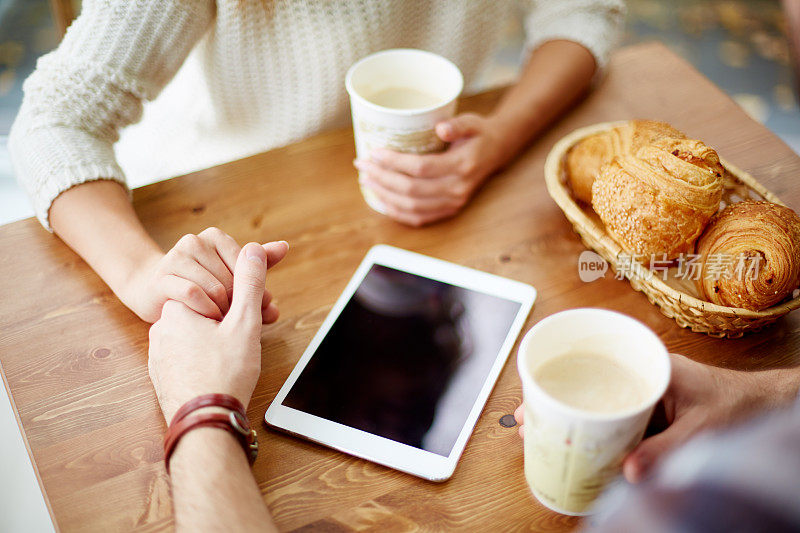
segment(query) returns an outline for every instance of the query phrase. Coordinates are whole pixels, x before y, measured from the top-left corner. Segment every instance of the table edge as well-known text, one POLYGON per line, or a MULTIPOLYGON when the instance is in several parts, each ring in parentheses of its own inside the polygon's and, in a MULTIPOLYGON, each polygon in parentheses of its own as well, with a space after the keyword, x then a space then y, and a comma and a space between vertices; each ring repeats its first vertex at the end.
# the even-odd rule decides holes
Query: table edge
POLYGON ((57 522, 53 508, 46 490, 45 490, 42 478, 25 430, 17 407, 2 365, 2 361, 0 361, 0 379, 1 379, 13 411, 16 423, 26 449, 27 454, 31 464, 51 521, 56 532, 60 532, 61 530, 57 522))

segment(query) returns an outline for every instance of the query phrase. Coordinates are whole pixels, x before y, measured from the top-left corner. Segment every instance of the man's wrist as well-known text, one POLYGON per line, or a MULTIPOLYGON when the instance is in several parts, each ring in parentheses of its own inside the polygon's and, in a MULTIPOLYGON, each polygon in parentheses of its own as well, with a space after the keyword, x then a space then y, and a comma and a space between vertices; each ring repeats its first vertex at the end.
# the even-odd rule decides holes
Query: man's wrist
POLYGON ((256 459, 258 451, 258 444, 256 432, 252 430, 241 403, 227 395, 213 394, 199 397, 180 408, 171 421, 165 439, 164 447, 166 468, 170 471, 171 459, 183 438, 202 428, 211 428, 223 430, 234 436, 248 459, 251 463, 256 459))
POLYGON ((743 389, 752 391, 749 402, 755 405, 759 404, 767 409, 774 409, 788 406, 797 400, 800 393, 800 367, 793 368, 767 370, 752 372, 740 372, 741 376, 751 383, 743 385, 743 389))
MULTIPOLYGON (((229 393, 211 392, 199 392, 197 391, 220 390, 225 390, 224 387, 203 386, 189 391, 184 390, 176 394, 163 394, 159 399, 159 404, 167 408, 163 412, 168 427, 172 423, 175 416, 182 407, 199 398, 219 394, 230 395, 229 393)), ((216 412, 226 414, 230 413, 233 407, 218 405, 206 405, 199 407, 193 407, 189 412, 190 414, 201 413, 211 413, 216 412)), ((230 394, 232 396, 241 403, 246 412, 247 404, 238 398, 242 397, 237 394, 230 394)))
POLYGON ((198 468, 198 464, 195 458, 200 454, 206 455, 210 453, 228 461, 241 462, 245 468, 250 469, 246 455, 242 451, 242 446, 234 435, 227 431, 213 427, 198 427, 186 433, 176 445, 170 460, 170 473, 172 477, 180 476, 187 470, 198 468))
POLYGON ((779 373, 777 380, 779 389, 781 392, 781 403, 783 406, 796 402, 800 396, 800 367, 793 367, 795 368, 782 369, 775 371, 779 373))
POLYGON ((202 427, 186 434, 174 451, 170 469, 173 501, 175 511, 176 529, 181 531, 214 530, 224 531, 232 528, 250 531, 275 531, 266 507, 252 473, 251 467, 236 438, 225 431, 215 428, 202 427))
MULTIPOLYGON (((231 411, 222 407, 214 406, 206 406, 208 407, 203 407, 193 410, 191 414, 218 413, 227 414, 231 411)), ((182 404, 176 406, 176 408, 171 410, 168 414, 165 414, 165 420, 168 425, 172 422, 178 409, 182 404)))

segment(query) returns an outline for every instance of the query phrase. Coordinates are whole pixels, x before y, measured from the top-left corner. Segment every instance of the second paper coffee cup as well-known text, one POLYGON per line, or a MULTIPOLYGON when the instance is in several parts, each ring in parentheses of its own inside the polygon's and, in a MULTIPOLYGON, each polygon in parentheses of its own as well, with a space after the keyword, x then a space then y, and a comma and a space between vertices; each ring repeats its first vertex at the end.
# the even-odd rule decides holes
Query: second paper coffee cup
POLYGON ((670 378, 670 362, 666 348, 655 333, 641 323, 623 314, 601 309, 575 309, 555 314, 540 321, 526 334, 519 348, 518 369, 522 383, 524 402, 524 465, 526 479, 533 494, 542 504, 559 513, 570 515, 590 514, 592 504, 609 482, 621 473, 622 460, 641 440, 654 407, 667 388, 670 378))

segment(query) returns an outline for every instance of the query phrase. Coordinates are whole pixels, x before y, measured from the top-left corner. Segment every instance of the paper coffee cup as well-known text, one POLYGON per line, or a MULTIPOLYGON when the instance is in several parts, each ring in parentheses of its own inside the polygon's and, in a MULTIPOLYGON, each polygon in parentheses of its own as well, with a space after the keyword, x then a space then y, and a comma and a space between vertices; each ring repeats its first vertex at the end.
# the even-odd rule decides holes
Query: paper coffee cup
MULTIPOLYGON (((387 148, 398 151, 421 154, 442 151, 446 146, 434 133, 434 126, 439 122, 453 117, 456 111, 457 99, 463 88, 463 77, 458 68, 449 60, 430 52, 413 49, 393 49, 379 52, 368 56, 355 63, 347 72, 345 83, 350 99, 356 149, 358 158, 368 158, 371 151, 376 148, 387 148), (411 89, 433 96, 435 101, 426 107, 397 109, 372 103, 369 98, 389 89, 411 89)), ((379 212, 383 212, 383 207, 373 193, 363 186, 361 190, 368 205, 379 212)))
POLYGON ((591 515, 591 505, 609 482, 620 474, 623 459, 641 440, 655 405, 667 388, 670 378, 670 363, 667 350, 656 334, 639 322, 623 314, 601 309, 575 309, 558 313, 541 320, 524 337, 518 352, 518 369, 522 383, 524 402, 524 465, 526 480, 533 494, 542 504, 559 513, 570 515, 591 515), (568 353, 580 353, 610 358, 635 376, 644 393, 640 402, 625 410, 602 413, 575 408, 551 396, 535 381, 536 371, 546 361, 568 353))

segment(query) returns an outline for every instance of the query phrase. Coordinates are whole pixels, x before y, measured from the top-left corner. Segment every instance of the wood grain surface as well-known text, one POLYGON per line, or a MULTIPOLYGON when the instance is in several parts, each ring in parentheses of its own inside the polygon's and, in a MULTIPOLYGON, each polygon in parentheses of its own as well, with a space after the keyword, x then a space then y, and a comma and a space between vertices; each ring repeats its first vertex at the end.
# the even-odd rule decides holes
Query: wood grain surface
MULTIPOLYGON (((527 326, 554 312, 583 305, 620 310, 642 320, 659 334, 670 350, 713 364, 746 369, 795 365, 800 362, 800 312, 786 317, 766 331, 734 340, 715 339, 680 328, 624 282, 607 277, 589 284, 579 281, 576 258, 584 248, 545 189, 542 165, 550 147, 569 130, 597 122, 638 117, 664 120, 717 148, 722 155, 751 173, 794 209, 800 208, 800 158, 696 71, 661 45, 651 44, 622 49, 613 56, 606 78, 584 102, 535 142, 515 163, 491 180, 459 217, 424 229, 406 228, 368 209, 360 196, 353 167, 353 139, 349 129, 326 133, 300 143, 133 191, 135 206, 146 227, 163 247, 168 248, 182 235, 216 225, 242 242, 288 239, 290 254, 267 278, 281 311, 281 320, 263 330, 263 371, 248 412, 251 421, 260 431, 262 447, 253 471, 281 530, 371 531, 462 530, 480 531, 569 530, 580 522, 549 511, 532 499, 524 481, 522 449, 515 428, 502 428, 497 421, 522 400, 514 363, 506 365, 451 480, 438 485, 263 428, 263 414, 369 247, 383 242, 529 283, 540 291, 527 326)), ((163 530, 172 526, 169 484, 163 466, 161 444, 165 427, 146 370, 148 326, 126 309, 80 258, 32 219, 0 227, 0 358, 55 517, 62 531, 163 530)), ((493 92, 464 99, 461 109, 487 113, 501 94, 493 92)))

